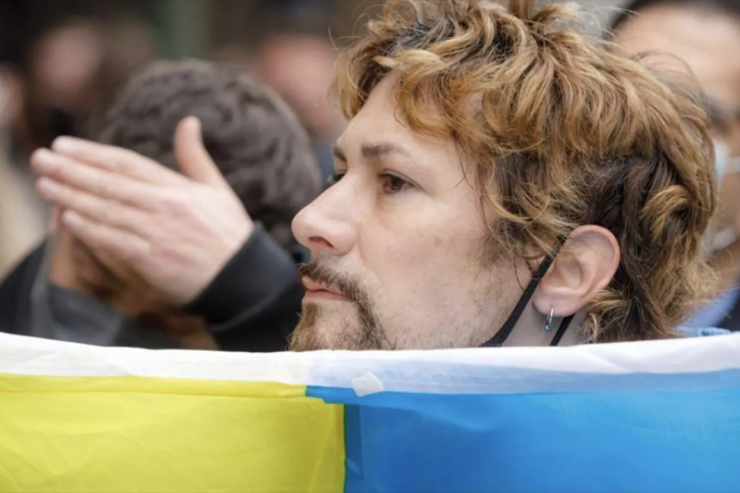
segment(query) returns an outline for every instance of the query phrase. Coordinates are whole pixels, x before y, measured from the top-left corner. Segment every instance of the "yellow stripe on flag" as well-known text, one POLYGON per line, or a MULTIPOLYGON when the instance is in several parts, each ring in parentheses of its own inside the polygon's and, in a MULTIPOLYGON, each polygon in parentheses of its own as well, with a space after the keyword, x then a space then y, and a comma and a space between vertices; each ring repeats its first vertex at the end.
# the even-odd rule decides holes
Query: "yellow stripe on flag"
POLYGON ((344 486, 345 460, 343 428, 343 407, 305 396, 305 387, 284 384, 129 377, 47 377, 0 374, 0 492, 134 493, 185 492, 341 492, 344 486))

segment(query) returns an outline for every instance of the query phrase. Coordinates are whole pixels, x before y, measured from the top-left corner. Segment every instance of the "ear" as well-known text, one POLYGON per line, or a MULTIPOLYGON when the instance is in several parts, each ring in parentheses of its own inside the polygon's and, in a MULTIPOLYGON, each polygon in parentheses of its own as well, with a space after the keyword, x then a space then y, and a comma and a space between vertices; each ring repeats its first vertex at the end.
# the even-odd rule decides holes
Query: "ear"
POLYGON ((535 308, 544 315, 548 315, 552 309, 554 317, 564 317, 573 315, 585 307, 596 294, 607 287, 615 275, 620 259, 620 249, 615 236, 605 228, 593 225, 585 225, 573 230, 546 274, 541 281, 533 298, 535 308))

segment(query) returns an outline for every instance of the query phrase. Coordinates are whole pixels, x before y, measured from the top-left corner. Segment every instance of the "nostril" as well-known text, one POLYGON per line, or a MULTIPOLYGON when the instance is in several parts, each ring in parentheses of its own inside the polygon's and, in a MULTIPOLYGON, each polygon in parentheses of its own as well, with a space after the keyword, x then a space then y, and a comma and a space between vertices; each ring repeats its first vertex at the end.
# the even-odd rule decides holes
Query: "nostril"
POLYGON ((324 238, 320 236, 311 236, 310 239, 311 243, 317 244, 325 247, 332 248, 333 248, 333 246, 329 241, 324 238))

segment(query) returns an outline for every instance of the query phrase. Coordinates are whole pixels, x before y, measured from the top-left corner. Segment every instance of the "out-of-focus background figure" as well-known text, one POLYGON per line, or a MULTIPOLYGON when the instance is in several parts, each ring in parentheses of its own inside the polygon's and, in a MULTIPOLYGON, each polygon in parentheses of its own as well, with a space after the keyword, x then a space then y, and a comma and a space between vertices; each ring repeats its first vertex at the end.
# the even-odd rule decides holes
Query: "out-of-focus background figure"
POLYGON ((51 220, 50 210, 33 194, 33 179, 28 167, 29 154, 38 146, 47 146, 59 135, 76 135, 78 125, 94 107, 108 98, 125 77, 159 55, 155 31, 148 17, 133 10, 121 9, 125 2, 48 2, 42 1, 18 2, 11 0, 0 4, 0 148, 0 278, 44 236, 51 220))
POLYGON ((740 239, 738 232, 740 225, 740 167, 737 159, 740 155, 740 2, 733 0, 635 0, 625 5, 627 10, 614 18, 611 25, 612 39, 618 49, 629 55, 649 53, 655 64, 667 71, 681 71, 688 68, 706 95, 708 108, 711 116, 717 154, 717 167, 720 186, 720 207, 707 246, 720 276, 721 295, 697 313, 687 324, 693 326, 710 326, 740 331, 740 239))
POLYGON ((335 49, 329 40, 324 36, 312 33, 286 32, 276 33, 267 37, 258 48, 252 66, 254 73, 276 90, 297 113, 312 139, 323 173, 327 177, 333 173, 333 162, 331 145, 341 132, 342 122, 337 113, 332 110, 326 101, 325 94, 330 84, 335 55, 335 49))

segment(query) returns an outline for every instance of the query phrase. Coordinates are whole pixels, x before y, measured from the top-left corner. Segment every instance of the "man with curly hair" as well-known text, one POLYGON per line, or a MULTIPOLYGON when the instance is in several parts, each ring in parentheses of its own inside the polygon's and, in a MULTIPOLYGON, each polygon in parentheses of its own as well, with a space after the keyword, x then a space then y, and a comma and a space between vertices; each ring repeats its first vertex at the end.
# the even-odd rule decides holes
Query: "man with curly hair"
MULTIPOLYGON (((310 262, 299 269, 305 289, 302 318, 292 338, 292 349, 414 349, 514 345, 548 345, 655 339, 677 336, 676 327, 694 303, 712 294, 712 275, 703 256, 702 239, 715 206, 712 146, 704 113, 691 89, 664 79, 636 61, 617 55, 578 32, 578 17, 567 6, 551 5, 536 10, 531 0, 511 0, 507 8, 487 0, 389 1, 381 17, 369 23, 365 34, 339 58, 333 90, 350 124, 335 146, 335 183, 295 218, 293 228, 296 238, 312 252, 310 262)), ((120 217, 160 206, 131 198, 137 191, 133 177, 148 163, 110 148, 102 149, 69 139, 55 143, 52 158, 34 160, 45 198, 74 211, 62 219, 82 240, 97 248, 123 252, 141 272, 183 304, 198 296, 229 296, 232 325, 248 319, 248 309, 233 309, 251 273, 240 268, 238 241, 206 262, 197 254, 186 273, 166 268, 176 249, 163 247, 162 235, 136 226, 122 234, 120 217), (132 195, 114 197, 78 178, 86 170, 126 156, 127 170, 115 174, 132 195), (88 204, 106 204, 112 208, 104 215, 88 204), (63 173, 59 165, 61 158, 73 161, 63 173), (147 252, 158 251, 155 261, 147 252)), ((184 140, 197 141, 197 123, 188 120, 180 126, 184 140)), ((182 224, 197 224, 180 210, 182 224)), ((247 223, 234 214, 229 226, 247 223)), ((211 227, 214 241, 221 236, 211 227)))

